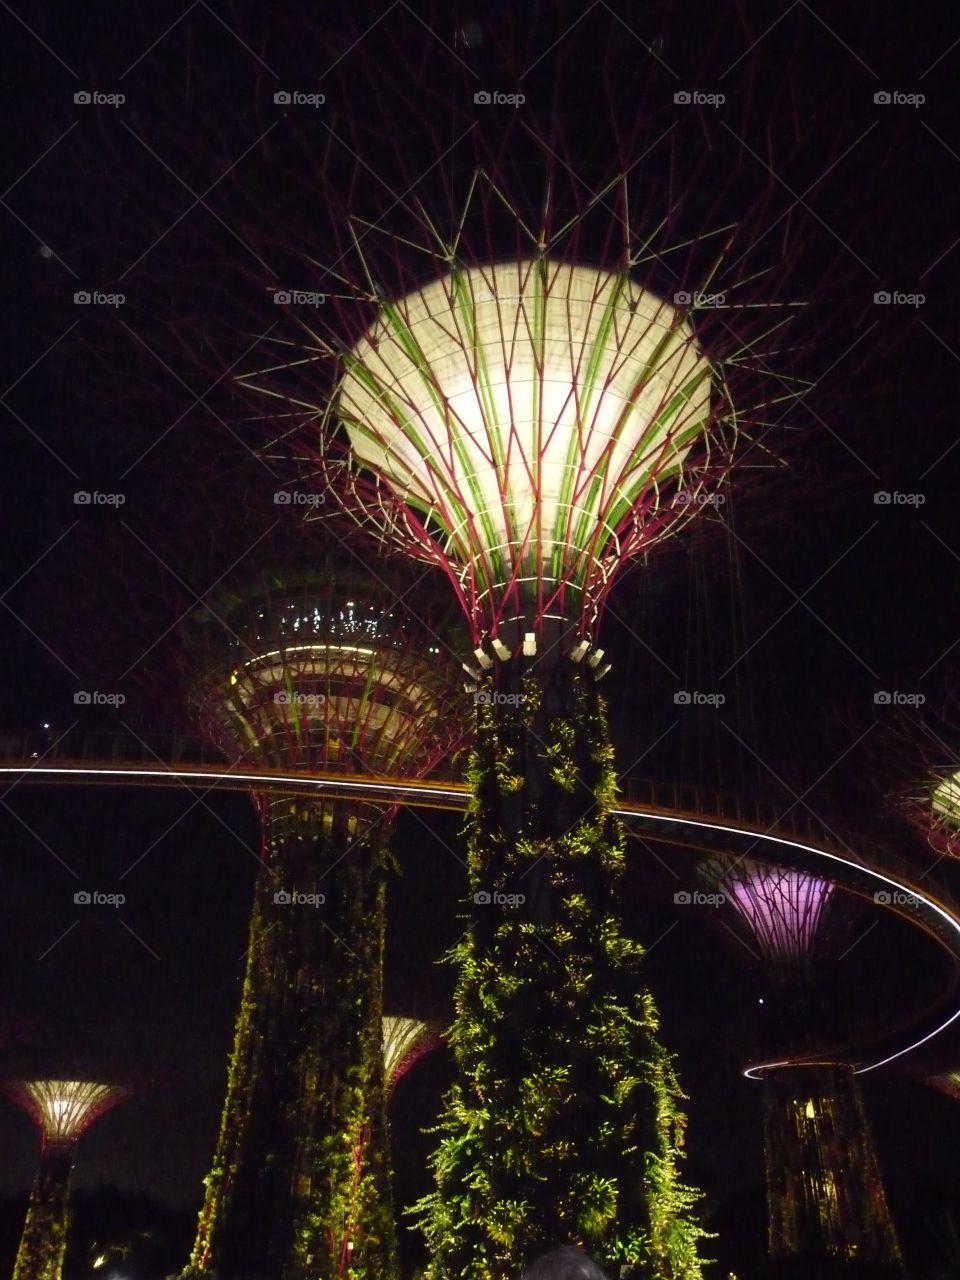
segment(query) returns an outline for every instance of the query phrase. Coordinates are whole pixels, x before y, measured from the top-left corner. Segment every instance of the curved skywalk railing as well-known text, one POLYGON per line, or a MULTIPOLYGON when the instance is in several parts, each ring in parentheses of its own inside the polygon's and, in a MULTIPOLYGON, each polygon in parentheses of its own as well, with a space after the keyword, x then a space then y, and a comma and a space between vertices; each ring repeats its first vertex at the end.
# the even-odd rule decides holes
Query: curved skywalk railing
MULTIPOLYGON (((934 938, 960 965, 960 908, 941 878, 883 849, 853 849, 798 802, 780 808, 707 788, 626 777, 621 780, 621 797, 614 811, 634 835, 697 852, 723 851, 804 869, 829 879, 899 915, 934 938)), ((287 792, 358 798, 381 804, 462 811, 469 797, 469 787, 455 771, 437 771, 422 781, 357 773, 290 772, 265 768, 257 762, 227 764, 216 750, 194 736, 72 731, 62 735, 0 733, 0 786, 69 784, 154 786, 287 792)), ((936 1027, 875 1060, 858 1060, 858 1071, 869 1071, 917 1048, 960 1018, 960 1007, 936 1019, 936 1027)))

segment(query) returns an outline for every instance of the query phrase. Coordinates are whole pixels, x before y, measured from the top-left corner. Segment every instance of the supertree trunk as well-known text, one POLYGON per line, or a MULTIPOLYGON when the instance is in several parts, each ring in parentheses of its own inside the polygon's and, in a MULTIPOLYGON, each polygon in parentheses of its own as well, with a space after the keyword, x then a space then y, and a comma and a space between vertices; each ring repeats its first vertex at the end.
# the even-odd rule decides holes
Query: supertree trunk
POLYGON ((569 662, 556 662, 536 678, 501 666, 496 690, 481 688, 470 825, 470 885, 476 921, 450 955, 459 969, 455 1018, 449 1037, 459 1070, 440 1122, 442 1141, 433 1158, 437 1189, 417 1206, 432 1255, 431 1276, 488 1280, 518 1273, 525 1259, 542 1246, 567 1240, 582 1245, 615 1273, 660 1277, 699 1277, 697 1243, 704 1231, 687 1214, 698 1195, 680 1181, 678 1166, 683 1140, 682 1098, 671 1058, 657 1041, 658 1014, 636 971, 644 949, 621 933, 617 887, 624 865, 624 833, 608 812, 615 792, 604 709, 590 678, 569 662))
POLYGON ((850 1264, 888 1264, 891 1276, 902 1274, 901 1256, 857 1082, 850 1067, 839 1064, 784 1067, 764 1073, 764 1125, 770 1256, 775 1259, 820 1260, 830 1258, 850 1264))
POLYGON ((45 1147, 31 1194, 23 1231, 13 1273, 14 1280, 60 1280, 64 1260, 69 1219, 69 1195, 73 1150, 72 1144, 56 1143, 45 1147))
POLYGON ((396 1249, 385 1133, 385 1098, 381 1037, 385 886, 382 816, 345 805, 323 805, 285 797, 262 803, 265 822, 264 863, 257 880, 244 985, 215 1160, 207 1188, 189 1274, 211 1275, 223 1280, 335 1280, 396 1275, 396 1249))

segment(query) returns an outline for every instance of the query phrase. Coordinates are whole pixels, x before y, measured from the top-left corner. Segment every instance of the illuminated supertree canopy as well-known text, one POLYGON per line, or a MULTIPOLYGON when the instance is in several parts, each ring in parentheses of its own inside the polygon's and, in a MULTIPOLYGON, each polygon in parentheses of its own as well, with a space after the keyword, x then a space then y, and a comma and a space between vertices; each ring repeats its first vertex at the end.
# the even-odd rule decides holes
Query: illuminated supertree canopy
POLYGON ((544 617, 584 616, 590 624, 618 563, 671 531, 679 516, 689 514, 717 426, 714 396, 728 409, 711 363, 702 352, 689 316, 636 283, 626 270, 614 273, 542 256, 456 271, 391 304, 348 357, 336 404, 357 459, 383 478, 404 505, 426 519, 422 526, 458 574, 473 615, 484 618, 491 634, 535 631, 544 617))
MULTIPOLYGON (((386 849, 391 814, 363 802, 271 793, 257 800, 263 836, 246 970, 217 1148, 200 1218, 190 1274, 293 1277, 311 1273, 343 1277, 395 1274, 396 1252, 386 1140, 385 1077, 381 1028, 386 849)), ((312 769, 421 775, 446 754, 464 731, 457 685, 435 633, 373 575, 365 580, 330 567, 324 572, 263 576, 236 593, 221 592, 193 614, 184 629, 190 662, 200 673, 191 696, 195 715, 206 735, 230 757, 293 772, 312 769)))
POLYGON ((912 785, 906 803, 908 813, 915 825, 922 830, 932 848, 953 857, 960 857, 960 770, 942 766, 929 770, 922 786, 912 785))
POLYGON ((251 758, 274 767, 388 773, 396 769, 418 775, 442 758, 455 740, 458 726, 450 714, 456 691, 441 662, 442 644, 407 610, 391 605, 373 578, 367 583, 332 573, 326 580, 317 574, 264 581, 245 595, 221 598, 190 621, 192 643, 211 650, 214 667, 194 690, 194 701, 205 732, 233 759, 251 758))
POLYGON ((708 878, 726 895, 727 901, 747 926, 766 959, 774 963, 790 962, 812 954, 822 943, 820 928, 826 906, 835 890, 835 884, 807 872, 744 860, 732 860, 719 860, 707 869, 708 878))
MULTIPOLYGON (((709 503, 709 492, 724 480, 740 433, 764 420, 767 393, 753 373, 762 363, 756 313, 764 313, 745 272, 725 271, 725 250, 734 262, 735 231, 706 232, 676 271, 663 268, 677 248, 637 233, 626 176, 615 177, 581 212, 565 218, 546 195, 539 227, 531 227, 490 175, 478 169, 461 207, 445 213, 457 231, 444 239, 436 210, 420 220, 427 228, 414 269, 405 245, 380 226, 350 218, 353 245, 338 256, 330 274, 330 325, 307 327, 306 360, 245 375, 242 382, 288 402, 293 412, 325 425, 320 444, 306 440, 335 499, 375 537, 442 568, 452 580, 477 640, 490 637, 501 659, 522 644, 531 657, 545 627, 572 627, 583 641, 593 640, 606 596, 623 564, 671 534, 709 503), (328 364, 339 370, 330 386, 314 386, 328 364), (356 262, 356 275, 345 276, 345 257, 356 262), (345 428, 337 443, 330 443, 334 423, 345 428), (721 299, 722 323, 709 314, 721 299), (607 218, 597 237, 592 221, 607 218)), ((789 318, 790 306, 769 321, 766 339, 789 318)), ((781 376, 774 398, 790 400, 791 383, 781 376)))
POLYGON ((873 756, 866 765, 879 780, 884 805, 906 819, 939 856, 960 857, 960 719, 957 693, 950 671, 927 684, 929 692, 920 696, 914 703, 899 707, 877 743, 873 756))
POLYGON ((42 1080, 18 1082, 8 1088, 8 1093, 28 1111, 40 1130, 43 1142, 39 1168, 32 1189, 14 1269, 14 1280, 60 1280, 65 1256, 69 1221, 69 1197, 74 1148, 85 1130, 124 1096, 124 1090, 115 1086, 86 1081, 42 1080))
POLYGON ((960 828, 960 770, 948 775, 940 780, 934 787, 931 793, 931 806, 935 814, 943 818, 945 822, 956 828, 960 828))
POLYGON ((960 1071, 953 1070, 932 1075, 927 1078, 927 1083, 953 1099, 960 1100, 960 1071))
POLYGON ((74 1143, 92 1122, 119 1101, 123 1093, 117 1086, 86 1082, 46 1080, 20 1083, 12 1091, 24 1107, 32 1113, 42 1133, 45 1144, 74 1143))
POLYGON ((397 1083, 415 1064, 422 1057, 440 1043, 441 1033, 436 1024, 409 1017, 387 1015, 383 1019, 383 1047, 385 1076, 388 1091, 392 1092, 397 1083))

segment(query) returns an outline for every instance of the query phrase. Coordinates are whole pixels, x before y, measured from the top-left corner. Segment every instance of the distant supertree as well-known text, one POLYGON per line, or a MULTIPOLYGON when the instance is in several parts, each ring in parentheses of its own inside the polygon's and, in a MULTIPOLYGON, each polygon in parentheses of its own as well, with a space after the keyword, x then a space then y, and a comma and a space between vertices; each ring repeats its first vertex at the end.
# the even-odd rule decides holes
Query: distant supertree
POLYGON ((768 1214, 768 1251, 774 1259, 801 1258, 812 1265, 817 1259, 898 1265, 900 1253, 853 1065, 810 1052, 823 1033, 823 993, 817 989, 817 974, 828 970, 842 924, 834 883, 804 871, 720 855, 701 865, 702 876, 722 893, 759 950, 781 1021, 780 1034, 787 1039, 778 1052, 794 1056, 762 1069, 764 1144, 768 1214))
POLYGON ((383 1021, 383 1047, 385 1080, 387 1092, 391 1094, 399 1081, 415 1064, 422 1057, 438 1045, 441 1039, 440 1027, 435 1023, 402 1016, 384 1016, 383 1021))
POLYGON ((478 917, 451 955, 460 972, 450 1042, 459 1072, 441 1121, 435 1192, 420 1205, 434 1275, 484 1280, 519 1269, 527 1257, 558 1239, 584 1245, 605 1264, 657 1276, 696 1276, 700 1228, 688 1213, 697 1196, 679 1180, 684 1124, 674 1062, 657 1041, 658 1013, 636 974, 644 949, 623 935, 618 894, 625 856, 623 831, 608 813, 616 790, 604 707, 595 683, 607 668, 595 639, 604 604, 618 572, 709 507, 742 432, 763 418, 762 397, 749 394, 754 353, 746 343, 749 289, 737 269, 724 270, 737 230, 671 247, 663 225, 641 234, 622 173, 574 213, 548 184, 539 209, 513 202, 489 172, 476 171, 461 208, 421 212, 406 236, 351 218, 354 247, 339 253, 329 283, 330 322, 311 324, 304 359, 245 379, 310 419, 295 448, 320 471, 316 480, 375 540, 442 569, 472 629, 478 729, 470 820, 470 887, 478 917), (724 297, 723 325, 713 325, 698 299, 724 297), (670 300, 663 293, 672 248, 678 250, 670 300), (326 367, 334 370, 334 386, 315 385, 326 367))
POLYGON ((811 961, 823 945, 821 926, 825 909, 835 893, 835 884, 807 872, 745 860, 738 862, 721 860, 707 864, 709 870, 719 875, 718 882, 729 903, 747 926, 769 965, 792 970, 811 961))
POLYGON ((928 1076, 927 1083, 953 1099, 960 1100, 960 1070, 952 1070, 928 1076))
MULTIPOLYGON (((396 1248, 385 1138, 385 1087, 381 1028, 386 840, 392 813, 362 800, 318 798, 294 792, 256 795, 263 839, 243 990, 214 1165, 208 1177, 191 1272, 250 1280, 395 1274, 396 1248)), ((231 760, 290 773, 307 770, 420 776, 447 754, 463 730, 462 696, 435 635, 373 575, 352 575, 330 564, 307 573, 263 574, 236 593, 221 592, 192 614, 184 627, 185 651, 197 677, 191 702, 199 725, 231 760)))
POLYGON ((14 1280, 60 1280, 65 1255, 69 1213, 70 1183, 75 1146, 86 1129, 123 1097, 123 1090, 115 1086, 91 1082, 44 1080, 17 1082, 7 1090, 30 1114, 43 1136, 40 1164, 31 1194, 22 1236, 14 1268, 14 1280))
POLYGON ((939 775, 929 793, 930 834, 953 856, 960 856, 960 770, 939 775))
POLYGON ((929 696, 921 706, 901 715, 895 730, 886 736, 883 747, 896 760, 899 776, 893 787, 894 802, 938 854, 960 857, 960 701, 955 690, 951 687, 929 696))

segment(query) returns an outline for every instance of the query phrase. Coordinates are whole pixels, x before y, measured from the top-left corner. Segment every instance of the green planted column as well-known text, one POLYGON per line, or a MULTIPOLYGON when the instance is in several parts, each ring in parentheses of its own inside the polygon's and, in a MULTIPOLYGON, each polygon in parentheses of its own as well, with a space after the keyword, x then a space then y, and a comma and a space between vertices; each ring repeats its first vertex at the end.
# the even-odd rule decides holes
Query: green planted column
POLYGON ((699 1275, 698 1242, 705 1232, 689 1214, 699 1195, 682 1182, 683 1102, 672 1059, 659 1042, 657 1009, 637 974, 644 948, 623 934, 619 887, 624 865, 624 834, 609 812, 614 796, 613 760, 601 701, 590 677, 565 662, 549 668, 546 680, 517 676, 508 692, 481 693, 469 828, 473 924, 448 957, 458 970, 455 1019, 449 1037, 459 1072, 438 1125, 442 1140, 433 1158, 437 1189, 418 1205, 435 1279, 495 1280, 518 1274, 524 1260, 543 1247, 566 1240, 581 1245, 615 1274, 691 1280, 699 1275))

